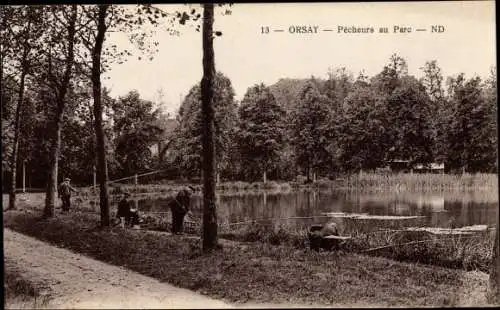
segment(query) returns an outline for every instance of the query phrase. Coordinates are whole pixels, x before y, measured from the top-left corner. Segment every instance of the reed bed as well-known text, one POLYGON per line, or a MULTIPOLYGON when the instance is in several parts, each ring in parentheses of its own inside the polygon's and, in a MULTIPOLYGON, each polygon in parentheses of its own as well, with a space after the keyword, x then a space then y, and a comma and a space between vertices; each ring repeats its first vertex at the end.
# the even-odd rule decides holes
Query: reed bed
POLYGON ((352 232, 353 240, 346 246, 349 250, 364 254, 385 257, 401 261, 414 262, 457 269, 472 270, 477 270, 488 273, 491 259, 492 248, 494 240, 494 230, 467 235, 455 234, 451 234, 435 235, 420 231, 412 232, 401 230, 382 230, 368 233, 362 232, 352 232))
POLYGON ((288 191, 292 189, 291 185, 287 182, 269 181, 265 182, 252 182, 235 181, 231 182, 225 182, 217 184, 217 190, 222 191, 238 191, 259 190, 263 190, 284 191, 288 191))
POLYGON ((395 191, 446 191, 479 190, 489 190, 498 188, 498 176, 495 174, 485 174, 481 173, 475 174, 427 174, 407 173, 389 174, 363 173, 348 176, 344 178, 335 180, 337 186, 345 189, 366 190, 382 191, 386 190, 395 191))

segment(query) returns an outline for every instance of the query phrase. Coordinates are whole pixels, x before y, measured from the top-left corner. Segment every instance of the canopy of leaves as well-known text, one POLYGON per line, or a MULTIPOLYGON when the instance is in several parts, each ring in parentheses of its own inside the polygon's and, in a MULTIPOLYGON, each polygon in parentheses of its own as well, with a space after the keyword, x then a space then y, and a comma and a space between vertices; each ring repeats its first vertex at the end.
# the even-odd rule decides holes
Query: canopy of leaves
POLYGON ((313 82, 309 82, 303 88, 299 96, 299 102, 296 110, 292 112, 292 123, 291 127, 292 135, 292 140, 291 142, 294 147, 297 163, 302 167, 306 169, 328 166, 331 160, 331 155, 329 151, 329 145, 332 137, 331 120, 331 108, 327 97, 319 93, 318 89, 313 82))
POLYGON ((337 156, 342 165, 343 170, 348 171, 355 171, 361 169, 374 169, 385 165, 384 161, 389 140, 390 123, 387 117, 387 101, 385 97, 379 95, 376 91, 369 87, 357 87, 347 96, 342 107, 340 114, 338 141, 339 142, 337 156))
POLYGON ((239 107, 239 125, 237 137, 239 149, 241 153, 247 173, 252 178, 257 177, 253 173, 275 168, 279 157, 279 153, 283 147, 284 123, 285 111, 276 101, 274 96, 266 85, 260 84, 252 87, 248 89, 239 107))
POLYGON ((150 148, 151 145, 157 142, 159 137, 163 132, 162 128, 157 125, 159 111, 153 109, 153 102, 140 99, 140 94, 136 91, 132 91, 115 101, 112 106, 113 112, 113 130, 115 137, 115 142, 116 146, 115 151, 116 157, 121 169, 125 175, 131 175, 150 168, 149 166, 152 154, 150 148))
MULTIPOLYGON (((202 129, 201 106, 201 89, 200 84, 193 86, 184 100, 180 108, 178 117, 179 125, 174 135, 172 159, 183 172, 184 176, 199 176, 201 172, 201 137, 202 129)), ((237 106, 234 100, 234 91, 232 86, 230 80, 221 73, 217 73, 214 84, 215 88, 213 101, 215 112, 215 145, 217 160, 220 169, 224 169, 227 163, 229 148, 234 137, 237 119, 237 106)))
POLYGON ((405 77, 400 80, 399 84, 387 98, 388 102, 387 114, 389 123, 391 124, 390 137, 390 148, 388 154, 388 159, 408 159, 412 163, 421 163, 426 164, 432 161, 432 149, 433 145, 432 140, 432 130, 430 121, 431 113, 430 106, 431 102, 422 85, 414 77, 405 77))
POLYGON ((467 171, 493 171, 497 155, 495 144, 497 139, 496 134, 496 129, 495 110, 496 106, 491 97, 487 97, 481 88, 481 79, 477 77, 466 80, 463 76, 459 76, 452 81, 450 86, 452 95, 450 99, 452 103, 452 116, 450 120, 447 140, 449 152, 448 163, 451 169, 463 168, 467 171))

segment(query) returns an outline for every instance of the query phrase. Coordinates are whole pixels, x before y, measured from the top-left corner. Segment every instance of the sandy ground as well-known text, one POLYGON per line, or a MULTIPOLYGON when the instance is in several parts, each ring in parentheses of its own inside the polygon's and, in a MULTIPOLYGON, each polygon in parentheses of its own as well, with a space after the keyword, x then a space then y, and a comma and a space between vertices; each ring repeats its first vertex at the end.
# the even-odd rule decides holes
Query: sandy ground
POLYGON ((38 283, 43 283, 42 294, 51 298, 45 308, 122 308, 227 308, 232 306, 226 303, 206 297, 191 291, 160 282, 154 279, 120 267, 110 265, 69 251, 65 249, 58 248, 8 229, 4 229, 4 249, 6 265, 13 265, 20 270, 27 279, 32 279, 38 283))

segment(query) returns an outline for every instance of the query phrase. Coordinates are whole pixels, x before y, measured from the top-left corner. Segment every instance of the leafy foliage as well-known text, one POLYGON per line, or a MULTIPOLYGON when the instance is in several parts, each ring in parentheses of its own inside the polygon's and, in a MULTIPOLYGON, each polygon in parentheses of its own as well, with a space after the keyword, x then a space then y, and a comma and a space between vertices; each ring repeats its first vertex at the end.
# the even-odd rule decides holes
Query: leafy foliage
POLYGON ((140 99, 138 91, 131 91, 127 95, 120 98, 112 104, 113 114, 113 128, 116 146, 115 150, 116 158, 123 175, 131 175, 140 171, 150 169, 150 165, 152 157, 150 146, 157 141, 159 136, 163 133, 161 128, 156 123, 160 111, 153 109, 153 102, 140 99))
POLYGON ((328 167, 331 161, 331 154, 329 148, 329 142, 333 135, 331 127, 331 112, 327 97, 321 94, 311 80, 303 88, 299 96, 299 102, 296 110, 292 112, 291 117, 292 144, 296 155, 297 164, 306 171, 309 178, 311 168, 316 169, 328 167))
POLYGON ((388 104, 386 98, 377 93, 373 88, 366 87, 358 87, 346 97, 340 113, 340 124, 338 160, 342 163, 342 167, 344 171, 349 171, 363 169, 374 169, 377 167, 384 166, 384 162, 389 140, 390 123, 387 117, 388 104))
POLYGON ((496 122, 494 115, 496 105, 491 98, 486 99, 485 94, 481 88, 481 81, 478 77, 467 80, 461 74, 457 78, 450 81, 452 109, 452 116, 449 123, 448 140, 449 155, 448 160, 451 169, 455 169, 462 168, 466 171, 490 171, 494 169, 495 160, 497 155, 494 145, 496 138, 495 126, 496 122))
POLYGON ((285 116, 285 111, 276 101, 274 96, 269 89, 263 83, 249 88, 246 93, 239 108, 239 125, 237 138, 238 142, 238 146, 242 156, 242 165, 246 176, 251 179, 257 179, 259 174, 270 169, 275 169, 283 145, 284 127, 283 120, 285 116))
POLYGON ((403 77, 400 82, 400 86, 396 87, 392 93, 388 96, 388 104, 387 113, 388 119, 391 125, 390 136, 390 148, 388 151, 388 159, 409 159, 411 164, 418 163, 426 164, 432 162, 432 136, 430 120, 430 101, 421 84, 414 77, 403 77))
MULTIPOLYGON (((201 137, 202 129, 201 106, 201 86, 198 84, 193 86, 184 100, 180 108, 178 117, 179 125, 174 135, 172 158, 171 160, 183 171, 183 175, 189 177, 199 176, 201 172, 201 137)), ((228 164, 229 148, 232 144, 235 132, 237 113, 237 108, 234 98, 234 92, 230 80, 221 73, 217 73, 215 80, 214 101, 215 117, 215 145, 217 161, 219 164, 219 169, 223 170, 228 164)))

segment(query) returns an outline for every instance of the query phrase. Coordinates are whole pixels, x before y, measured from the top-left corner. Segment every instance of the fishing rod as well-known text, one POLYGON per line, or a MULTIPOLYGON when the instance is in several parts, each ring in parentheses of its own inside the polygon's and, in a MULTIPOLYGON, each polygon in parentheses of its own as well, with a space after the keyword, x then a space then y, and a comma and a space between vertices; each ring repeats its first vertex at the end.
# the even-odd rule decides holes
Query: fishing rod
MULTIPOLYGON (((417 241, 414 241, 406 243, 399 244, 399 243, 390 245, 373 248, 368 249, 361 251, 364 252, 370 252, 386 248, 390 248, 398 246, 410 245, 411 244, 424 243, 433 241, 433 242, 437 241, 450 240, 456 240, 456 238, 440 238, 438 239, 429 239, 417 241)), ((468 237, 464 237, 461 239, 469 239, 476 238, 475 236, 472 236, 468 237)))

